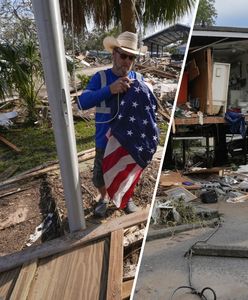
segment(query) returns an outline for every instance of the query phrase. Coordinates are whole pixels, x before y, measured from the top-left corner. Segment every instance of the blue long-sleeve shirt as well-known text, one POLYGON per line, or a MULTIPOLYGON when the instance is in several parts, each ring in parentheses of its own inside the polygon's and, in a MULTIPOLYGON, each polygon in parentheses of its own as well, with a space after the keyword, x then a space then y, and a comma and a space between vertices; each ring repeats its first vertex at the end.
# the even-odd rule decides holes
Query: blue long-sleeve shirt
MULTIPOLYGON (((118 95, 112 95, 109 86, 115 81, 120 78, 114 74, 111 69, 104 70, 106 77, 106 86, 101 87, 101 78, 99 72, 98 72, 93 76, 83 92, 79 97, 80 107, 85 110, 90 108, 97 107, 98 111, 95 116, 96 125, 95 139, 97 148, 105 149, 107 142, 106 134, 110 126, 110 121, 116 113, 116 109, 118 109, 118 105, 117 101, 120 101, 122 94, 118 100, 118 95), (101 112, 101 109, 109 112, 101 112), (104 109, 102 105, 105 100, 104 109)), ((129 79, 137 79, 136 74, 137 75, 134 71, 130 71, 128 75, 129 79)))

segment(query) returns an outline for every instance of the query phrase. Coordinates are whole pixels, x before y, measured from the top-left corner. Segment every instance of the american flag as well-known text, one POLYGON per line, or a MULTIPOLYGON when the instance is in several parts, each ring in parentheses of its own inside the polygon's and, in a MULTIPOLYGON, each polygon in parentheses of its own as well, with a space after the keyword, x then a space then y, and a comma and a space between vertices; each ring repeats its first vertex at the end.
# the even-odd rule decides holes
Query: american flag
POLYGON ((144 82, 135 80, 128 91, 123 97, 117 109, 117 115, 110 125, 110 131, 108 134, 108 141, 105 152, 103 162, 103 169, 104 179, 107 191, 110 198, 118 208, 124 208, 131 196, 143 170, 151 161, 153 155, 156 151, 159 136, 156 121, 155 112, 157 108, 156 98, 144 82))

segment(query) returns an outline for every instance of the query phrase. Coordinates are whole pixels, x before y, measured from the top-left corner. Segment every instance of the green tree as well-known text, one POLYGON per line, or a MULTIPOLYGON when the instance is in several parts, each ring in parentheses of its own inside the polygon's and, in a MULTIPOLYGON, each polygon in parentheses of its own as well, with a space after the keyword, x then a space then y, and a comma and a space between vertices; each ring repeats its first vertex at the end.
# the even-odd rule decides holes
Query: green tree
POLYGON ((5 42, 10 44, 14 44, 21 40, 31 39, 36 40, 36 29, 34 21, 34 18, 31 6, 31 0, 0 0, 0 38, 1 42, 5 42))
POLYGON ((87 22, 89 22, 89 15, 91 20, 97 27, 105 29, 112 25, 117 26, 121 21, 122 31, 127 31, 136 32, 137 25, 137 21, 142 22, 145 26, 149 24, 172 22, 186 13, 189 12, 196 2, 196 0, 160 0, 156 1, 152 0, 102 0, 104 1, 96 0, 60 0, 61 11, 62 19, 67 26, 71 26, 73 15, 74 27, 77 34, 78 34, 87 29, 87 22))
POLYGON ((44 83, 43 76, 42 67, 33 15, 31 7, 31 1, 27 0, 18 0, 14 1, 10 0, 0 0, 0 44, 0 97, 3 98, 14 93, 18 93, 27 109, 27 121, 33 123, 36 119, 36 106, 40 97, 38 96, 40 89, 44 83))
POLYGON ((37 45, 33 40, 26 40, 18 45, 0 44, 0 97, 4 98, 6 95, 14 93, 13 91, 17 92, 25 105, 28 113, 27 117, 28 122, 33 123, 36 119, 36 105, 39 99, 38 94, 40 89, 44 83, 43 80, 42 67, 39 53, 37 45))
POLYGON ((197 25, 206 26, 210 26, 215 24, 215 20, 217 17, 217 12, 214 5, 215 4, 215 0, 200 0, 196 17, 195 24, 197 25))

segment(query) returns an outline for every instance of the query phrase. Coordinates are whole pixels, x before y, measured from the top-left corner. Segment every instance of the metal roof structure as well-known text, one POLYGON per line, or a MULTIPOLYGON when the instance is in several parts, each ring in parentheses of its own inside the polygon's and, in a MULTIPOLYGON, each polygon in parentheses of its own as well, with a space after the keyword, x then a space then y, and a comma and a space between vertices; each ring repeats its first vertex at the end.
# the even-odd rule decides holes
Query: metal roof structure
POLYGON ((179 41, 188 37, 190 29, 188 26, 180 24, 176 24, 174 25, 169 27, 158 32, 143 39, 144 45, 148 46, 148 51, 152 52, 156 51, 157 53, 164 50, 163 49, 163 48, 173 43, 175 43, 179 41))
POLYGON ((200 26, 194 26, 191 39, 190 48, 195 47, 203 46, 212 44, 216 44, 224 42, 232 42, 241 41, 247 39, 248 39, 248 28, 225 27, 217 26, 208 26, 204 27, 200 26))

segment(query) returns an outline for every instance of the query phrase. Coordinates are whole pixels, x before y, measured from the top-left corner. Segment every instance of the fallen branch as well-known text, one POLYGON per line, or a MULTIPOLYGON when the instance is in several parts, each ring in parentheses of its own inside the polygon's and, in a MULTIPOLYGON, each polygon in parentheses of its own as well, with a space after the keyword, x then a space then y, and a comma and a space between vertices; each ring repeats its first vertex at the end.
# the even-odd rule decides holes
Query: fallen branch
POLYGON ((1 141, 15 151, 19 153, 22 151, 16 146, 12 143, 10 142, 5 138, 1 136, 0 137, 0 141, 1 141))

